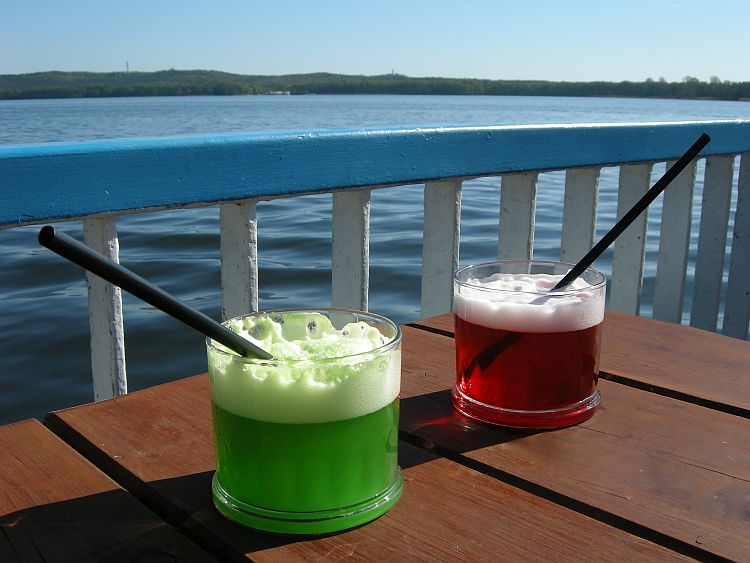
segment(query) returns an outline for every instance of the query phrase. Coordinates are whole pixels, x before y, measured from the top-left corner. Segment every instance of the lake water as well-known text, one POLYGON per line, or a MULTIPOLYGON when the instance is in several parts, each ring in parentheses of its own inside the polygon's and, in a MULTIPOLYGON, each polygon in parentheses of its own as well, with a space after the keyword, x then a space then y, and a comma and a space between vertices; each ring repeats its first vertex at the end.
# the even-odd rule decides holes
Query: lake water
MULTIPOLYGON (((245 96, 237 97, 207 97, 0 101, 0 144, 262 130, 348 129, 377 126, 434 126, 750 119, 750 102, 524 97, 400 96, 245 96)), ((37 226, 0 231, 0 423, 40 416, 47 412, 92 400, 86 291, 83 272, 36 244, 37 226)), ((126 216, 118 220, 122 263, 212 317, 220 317, 218 209, 213 207, 126 216)), ((260 308, 330 305, 330 194, 259 203, 260 308)), ((403 323, 419 318, 422 192, 417 186, 394 190, 375 190, 371 207, 371 310, 403 323)), ((126 294, 124 309, 129 390, 135 390, 206 370, 203 337, 126 294)), ((461 264, 496 258, 499 180, 481 179, 466 183, 462 203, 461 264)), ((539 259, 558 259, 563 177, 562 173, 540 174, 534 256, 539 259)), ((604 169, 600 183, 598 238, 615 222, 617 170, 604 169)), ((650 213, 642 314, 649 314, 655 271, 659 213, 658 200, 650 213)), ((62 230, 81 239, 81 225, 76 223, 60 224, 62 230)), ((606 254, 595 265, 609 274, 610 259, 606 254)), ((663 172, 663 166, 654 169, 654 179, 663 172)))

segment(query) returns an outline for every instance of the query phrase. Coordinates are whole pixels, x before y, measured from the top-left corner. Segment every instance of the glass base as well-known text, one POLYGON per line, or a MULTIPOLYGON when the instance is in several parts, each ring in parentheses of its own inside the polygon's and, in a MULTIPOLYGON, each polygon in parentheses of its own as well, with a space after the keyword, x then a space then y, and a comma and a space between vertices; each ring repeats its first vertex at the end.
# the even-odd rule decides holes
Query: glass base
POLYGON ((550 429, 573 425, 581 422, 591 417, 601 402, 601 397, 598 389, 589 397, 577 403, 560 409, 536 411, 525 411, 500 408, 476 401, 463 393, 455 386, 452 391, 452 404, 458 412, 470 418, 492 424, 517 428, 542 429, 550 429))
POLYGON ((403 478, 400 468, 397 478, 389 488, 374 497, 360 503, 344 507, 312 512, 294 512, 270 510, 246 503, 233 497, 221 486, 215 473, 212 482, 212 492, 215 506, 224 516, 238 523, 259 530, 288 534, 322 534, 340 531, 358 526, 371 521, 384 514, 398 501, 403 489, 403 478))

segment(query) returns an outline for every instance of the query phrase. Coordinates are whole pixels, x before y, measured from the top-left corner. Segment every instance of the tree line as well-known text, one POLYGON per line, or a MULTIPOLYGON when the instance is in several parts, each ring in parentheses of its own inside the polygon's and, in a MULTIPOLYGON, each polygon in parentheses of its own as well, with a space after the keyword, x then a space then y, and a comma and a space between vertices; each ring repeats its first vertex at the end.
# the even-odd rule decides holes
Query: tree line
POLYGON ((0 75, 0 100, 21 99, 152 96, 214 95, 246 95, 285 92, 293 94, 402 94, 453 95, 509 95, 675 98, 700 98, 722 100, 750 100, 750 82, 730 82, 714 77, 705 82, 689 76, 678 82, 668 82, 662 78, 655 80, 610 82, 604 81, 575 82, 534 80, 493 80, 464 78, 410 77, 395 73, 373 76, 318 73, 270 76, 234 74, 216 71, 198 70, 183 71, 171 69, 157 72, 122 72, 102 73, 57 71, 14 75, 0 75))

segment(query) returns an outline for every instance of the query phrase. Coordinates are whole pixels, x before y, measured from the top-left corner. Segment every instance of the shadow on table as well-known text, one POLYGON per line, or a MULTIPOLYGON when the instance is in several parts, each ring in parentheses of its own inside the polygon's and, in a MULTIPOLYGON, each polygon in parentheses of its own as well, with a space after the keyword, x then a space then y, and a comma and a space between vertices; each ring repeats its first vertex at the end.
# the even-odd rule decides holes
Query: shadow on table
MULTIPOLYGON (((284 547, 283 552, 291 555, 304 550, 309 555, 310 550, 323 550, 319 555, 323 557, 343 541, 341 534, 330 534, 331 542, 310 542, 315 536, 282 535, 255 531, 226 519, 214 507, 211 494, 212 470, 131 485, 132 491, 150 508, 186 534, 191 539, 223 560, 243 560, 246 555, 284 547)), ((529 436, 535 432, 506 429, 474 422, 456 413, 451 406, 449 390, 401 399, 400 435, 407 443, 402 442, 399 451, 399 462, 403 470, 430 462, 447 450, 460 454, 529 436)))
POLYGON ((215 561, 211 556, 151 512, 124 490, 118 489, 22 509, 0 516, 0 561, 45 561, 68 562, 170 561, 215 561))
POLYGON ((309 543, 309 540, 325 537, 334 537, 332 542, 323 544, 320 549, 329 550, 334 549, 338 540, 334 538, 343 532, 321 535, 288 535, 257 531, 231 521, 218 512, 213 503, 211 489, 212 470, 183 476, 148 482, 143 489, 144 502, 188 535, 191 539, 204 547, 223 561, 247 561, 245 554, 253 554, 286 546, 290 548, 286 553, 293 553, 302 548, 294 545, 304 543, 307 555, 318 548, 315 542, 309 543))
MULTIPOLYGON (((434 451, 443 455, 447 453, 462 454, 472 451, 509 442, 539 433, 539 430, 529 430, 506 428, 474 421, 456 412, 451 403, 451 391, 448 389, 401 399, 400 422, 400 438, 429 451, 434 451)), ((401 462, 403 468, 409 467, 409 459, 401 462)))

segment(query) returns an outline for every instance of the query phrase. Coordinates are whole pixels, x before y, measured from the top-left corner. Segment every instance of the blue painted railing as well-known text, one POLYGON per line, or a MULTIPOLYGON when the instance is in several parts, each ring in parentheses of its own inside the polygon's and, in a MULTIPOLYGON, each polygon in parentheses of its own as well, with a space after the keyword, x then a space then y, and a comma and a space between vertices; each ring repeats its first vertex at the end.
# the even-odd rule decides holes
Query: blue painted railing
MULTIPOLYGON (((600 168, 619 166, 618 215, 648 188, 653 164, 673 161, 704 131, 713 139, 699 157, 705 161, 703 200, 690 324, 715 331, 720 310, 724 310, 723 332, 747 339, 750 310, 750 121, 562 125, 234 134, 0 147, 0 229, 54 221, 83 220, 85 242, 117 260, 119 249, 115 219, 120 214, 219 204, 221 209, 222 307, 225 318, 257 308, 257 237, 254 206, 258 200, 333 191, 332 303, 336 306, 367 308, 370 188, 425 183, 425 201, 422 300, 423 316, 450 309, 451 275, 458 262, 461 182, 475 177, 501 176, 498 257, 532 256, 537 173, 566 170, 561 258, 575 262, 594 242, 600 168), (738 194, 732 232, 728 232, 729 205, 733 192, 738 194), (724 264, 727 240, 732 241, 729 265, 724 264)), ((665 194, 654 308, 654 317, 681 322, 696 166, 685 171, 665 194)), ((89 303, 92 332, 92 369, 95 376, 95 397, 102 398, 126 391, 120 291, 96 279, 89 279, 89 303)), ((609 307, 638 314, 645 241, 645 219, 639 220, 615 245, 609 307)))
POLYGON ((715 122, 709 123, 489 127, 266 134, 258 133, 133 140, 123 140, 0 147, 0 177, 6 185, 0 216, 0 227, 4 227, 105 213, 187 206, 222 201, 290 195, 360 187, 420 183, 439 179, 492 176, 515 172, 557 170, 579 167, 662 161, 677 157, 702 131, 709 131, 713 140, 701 155, 737 154, 749 150, 750 124, 746 122, 715 122))

